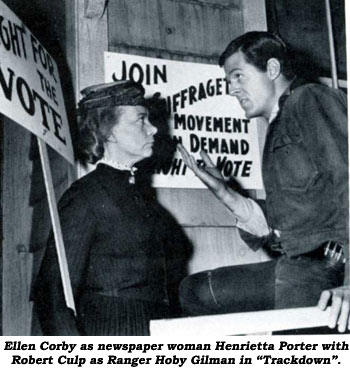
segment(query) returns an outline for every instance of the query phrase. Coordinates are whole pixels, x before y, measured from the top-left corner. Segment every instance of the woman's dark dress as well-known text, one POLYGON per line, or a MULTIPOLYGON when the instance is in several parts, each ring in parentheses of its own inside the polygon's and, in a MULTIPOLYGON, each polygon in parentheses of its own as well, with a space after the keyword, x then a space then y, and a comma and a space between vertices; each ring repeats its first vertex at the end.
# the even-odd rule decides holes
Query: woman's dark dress
POLYGON ((177 265, 184 267, 184 248, 187 241, 175 221, 156 201, 140 180, 136 179, 136 184, 129 184, 130 172, 117 170, 105 164, 98 164, 97 169, 74 183, 65 193, 59 203, 59 211, 71 280, 77 311, 77 320, 71 310, 66 308, 54 243, 51 238, 42 263, 34 293, 37 310, 44 335, 149 335, 149 320, 168 316, 171 295, 177 295, 177 283, 184 275, 177 269, 177 265), (175 281, 169 291, 170 280, 175 281))

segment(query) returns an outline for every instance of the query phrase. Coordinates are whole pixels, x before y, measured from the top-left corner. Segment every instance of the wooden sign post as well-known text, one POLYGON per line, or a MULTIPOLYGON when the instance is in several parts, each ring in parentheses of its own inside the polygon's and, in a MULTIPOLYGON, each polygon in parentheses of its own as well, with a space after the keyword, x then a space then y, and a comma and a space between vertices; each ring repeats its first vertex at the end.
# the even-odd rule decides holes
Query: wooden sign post
POLYGON ((52 176, 49 161, 46 144, 41 138, 37 138, 44 178, 46 191, 48 199, 50 215, 51 219, 55 242, 58 258, 64 293, 67 307, 72 309, 75 315, 76 312, 74 300, 68 268, 61 227, 57 208, 57 204, 52 180, 52 176))

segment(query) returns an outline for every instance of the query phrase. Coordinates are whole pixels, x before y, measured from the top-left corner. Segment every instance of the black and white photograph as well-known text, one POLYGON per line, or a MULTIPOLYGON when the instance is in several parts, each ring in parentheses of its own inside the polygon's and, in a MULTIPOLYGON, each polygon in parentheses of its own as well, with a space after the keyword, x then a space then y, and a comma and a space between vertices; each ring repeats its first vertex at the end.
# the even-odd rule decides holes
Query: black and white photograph
POLYGON ((350 306, 349 255, 349 156, 347 76, 347 0, 0 0, 0 214, 1 236, 0 313, 1 355, 9 368, 21 365, 74 366, 92 368, 111 364, 129 367, 240 365, 330 364, 341 368, 349 361, 350 306))

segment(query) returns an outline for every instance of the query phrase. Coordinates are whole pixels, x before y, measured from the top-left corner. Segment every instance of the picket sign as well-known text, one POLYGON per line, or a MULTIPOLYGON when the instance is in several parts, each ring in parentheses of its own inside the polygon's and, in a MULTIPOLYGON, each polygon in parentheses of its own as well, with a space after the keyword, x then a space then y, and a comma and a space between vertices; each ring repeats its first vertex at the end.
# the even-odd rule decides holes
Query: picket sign
POLYGON ((58 258, 64 293, 67 307, 72 309, 76 316, 76 311, 68 268, 61 227, 57 207, 56 199, 53 184, 46 143, 38 137, 37 139, 38 143, 46 190, 48 199, 50 215, 51 219, 58 258))
POLYGON ((0 35, 0 112, 32 133, 37 136, 46 189, 61 275, 66 303, 75 313, 75 308, 62 234, 56 202, 52 178, 46 146, 48 144, 74 166, 74 159, 73 150, 69 127, 57 65, 53 58, 30 31, 9 7, 0 0, 0 16, 2 20, 0 35), (13 37, 9 37, 10 32, 13 37))

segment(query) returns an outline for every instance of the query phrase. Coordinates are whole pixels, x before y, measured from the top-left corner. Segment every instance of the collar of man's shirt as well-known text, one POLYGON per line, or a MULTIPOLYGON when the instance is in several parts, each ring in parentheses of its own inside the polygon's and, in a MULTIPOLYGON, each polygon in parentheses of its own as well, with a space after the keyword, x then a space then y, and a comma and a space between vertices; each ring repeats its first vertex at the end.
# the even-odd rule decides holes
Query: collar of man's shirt
POLYGON ((295 77, 294 79, 290 81, 289 85, 285 89, 280 97, 273 107, 268 121, 269 124, 275 119, 279 112, 282 108, 285 102, 288 97, 293 91, 294 88, 304 83, 300 80, 295 77))
POLYGON ((268 121, 269 124, 275 119, 278 113, 280 108, 279 107, 279 102, 276 102, 272 109, 270 117, 268 121))

